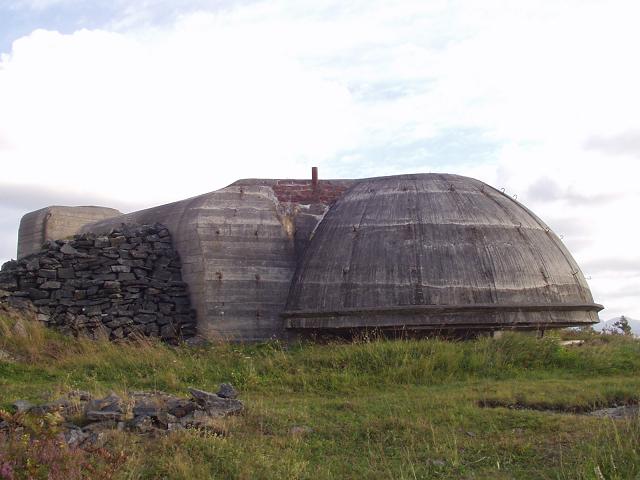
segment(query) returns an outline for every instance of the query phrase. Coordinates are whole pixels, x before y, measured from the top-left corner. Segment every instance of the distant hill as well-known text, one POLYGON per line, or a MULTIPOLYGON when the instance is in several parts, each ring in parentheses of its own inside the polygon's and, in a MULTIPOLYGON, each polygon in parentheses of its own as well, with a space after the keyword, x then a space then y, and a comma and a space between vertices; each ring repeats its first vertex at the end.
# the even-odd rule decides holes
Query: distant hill
MULTIPOLYGON (((622 317, 615 317, 605 321, 594 325, 594 330, 598 331, 615 329, 614 324, 622 317)), ((625 316, 628 322, 631 327, 632 333, 636 336, 640 336, 640 320, 636 320, 625 316)))

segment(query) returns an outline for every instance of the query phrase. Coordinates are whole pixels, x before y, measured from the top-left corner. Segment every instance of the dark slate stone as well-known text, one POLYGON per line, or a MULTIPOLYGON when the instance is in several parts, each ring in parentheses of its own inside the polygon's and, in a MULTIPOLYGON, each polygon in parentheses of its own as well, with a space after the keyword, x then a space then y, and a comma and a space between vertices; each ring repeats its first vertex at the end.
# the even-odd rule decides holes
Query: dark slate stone
POLYGON ((153 417, 157 418, 161 410, 160 409, 158 404, 154 402, 147 400, 137 400, 133 408, 133 413, 134 417, 138 417, 143 416, 153 417))
POLYGON ((148 253, 143 251, 139 251, 138 249, 134 249, 129 252, 132 258, 137 259, 145 259, 148 257, 148 253))
POLYGON ((128 273, 131 271, 131 267, 126 265, 112 265, 110 268, 112 272, 117 273, 128 273))
POLYGON ((153 314, 138 314, 134 316, 134 320, 136 323, 145 324, 152 322, 156 322, 157 316, 153 314))
POLYGON ((245 406, 239 400, 219 397, 220 396, 205 391, 192 388, 188 388, 189 391, 197 404, 201 406, 210 416, 222 416, 241 413, 245 406))
POLYGON ((16 278, 12 276, 8 276, 6 275, 1 278, 0 279, 0 289, 9 291, 16 290, 18 287, 18 282, 16 278))
POLYGON ((169 341, 175 341, 178 335, 186 338, 194 332, 195 318, 189 304, 185 284, 181 280, 177 255, 171 249, 171 240, 167 230, 161 226, 149 226, 142 228, 125 227, 112 234, 113 238, 123 237, 126 241, 116 240, 117 246, 112 246, 111 239, 90 234, 76 236, 70 241, 47 242, 41 253, 20 261, 7 264, 0 276, 0 301, 24 308, 34 307, 41 319, 67 333, 97 335, 102 331, 115 340, 136 332, 152 336, 160 336, 169 341))
POLYGON ((190 400, 186 399, 172 398, 174 399, 169 399, 166 403, 166 408, 168 413, 176 417, 181 418, 186 416, 194 411, 197 407, 196 403, 190 400))
POLYGON ((30 259, 26 261, 25 266, 27 271, 34 272, 40 269, 40 261, 38 257, 34 257, 36 258, 30 258, 30 259))
POLYGON ((217 395, 218 396, 222 398, 234 399, 237 398, 238 394, 237 390, 231 384, 227 383, 222 383, 219 388, 217 395))
POLYGON ((113 339, 120 339, 124 338, 124 330, 120 327, 119 327, 112 330, 110 338, 113 339))
POLYGON ((110 241, 108 237, 97 237, 94 241, 94 246, 97 248, 102 249, 111 245, 110 241))
POLYGON ((158 304, 159 310, 161 313, 166 315, 171 313, 174 309, 174 304, 172 303, 168 303, 164 302, 158 304))
POLYGON ((87 316, 91 316, 98 315, 102 314, 102 307, 99 305, 91 305, 93 306, 88 306, 83 308, 82 310, 87 316))
POLYGON ((28 289, 29 298, 33 300, 40 300, 49 298, 49 294, 48 292, 41 289, 33 288, 29 288, 31 289, 28 289))
POLYGON ((85 290, 75 290, 73 294, 73 299, 76 300, 83 300, 87 298, 87 291, 85 290))
POLYGON ((52 269, 39 269, 37 273, 39 277, 45 278, 48 279, 54 279, 54 281, 57 277, 57 273, 56 270, 52 269))
POLYGON ((56 302, 54 302, 47 298, 47 299, 34 300, 32 303, 36 306, 42 306, 51 305, 55 303, 56 302))
POLYGON ((118 247, 124 243, 126 242, 126 237, 121 235, 117 236, 114 236, 109 239, 112 247, 118 247))
POLYGON ((98 273, 92 276, 95 280, 108 281, 115 281, 117 277, 116 278, 116 274, 112 273, 98 273))
POLYGON ((164 339, 172 339, 176 338, 177 333, 176 329, 173 325, 169 323, 169 324, 162 325, 160 329, 160 337, 164 339))
POLYGON ((76 275, 75 269, 71 268, 61 268, 57 270, 57 274, 60 279, 74 279, 76 275))
POLYGON ((62 253, 68 255, 78 255, 80 252, 68 243, 66 243, 61 246, 60 251, 62 253))

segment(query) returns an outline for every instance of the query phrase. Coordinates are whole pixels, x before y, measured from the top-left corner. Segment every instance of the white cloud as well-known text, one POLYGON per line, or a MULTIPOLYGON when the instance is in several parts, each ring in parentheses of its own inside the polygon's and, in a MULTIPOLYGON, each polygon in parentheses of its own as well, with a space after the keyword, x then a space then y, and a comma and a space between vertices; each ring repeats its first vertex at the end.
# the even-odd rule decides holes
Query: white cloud
POLYGON ((300 65, 254 38, 250 40, 210 25, 200 26, 191 18, 164 34, 147 37, 99 31, 80 31, 68 36, 41 30, 15 42, 12 55, 4 58, 0 75, 0 130, 15 148, 4 152, 11 182, 67 185, 71 187, 94 184, 114 196, 124 195, 136 201, 154 202, 218 188, 234 179, 242 171, 254 176, 282 176, 290 172, 303 173, 295 164, 301 161, 319 161, 345 146, 355 127, 349 93, 345 87, 307 73, 300 65), (29 163, 35 168, 22 168, 29 163))
POLYGON ((490 1, 320 2, 278 1, 233 6, 215 13, 188 13, 165 26, 141 27, 130 10, 104 30, 83 30, 67 35, 41 30, 15 41, 12 52, 0 61, 0 157, 4 182, 93 192, 147 206, 215 189, 241 177, 307 177, 310 164, 320 164, 322 177, 343 172, 354 176, 442 170, 474 176, 516 195, 562 235, 580 264, 595 266, 588 272, 596 299, 608 306, 605 316, 623 313, 640 318, 640 300, 632 285, 640 283, 640 271, 604 268, 598 260, 635 258, 639 226, 628 219, 640 204, 637 158, 640 66, 635 60, 640 31, 635 25, 640 9, 636 1, 490 1), (416 159, 421 151, 408 148, 465 129, 477 131, 497 148, 490 158, 481 164, 416 159), (383 164, 367 159, 367 152, 404 146, 403 157, 383 164))
POLYGON ((26 8, 33 10, 45 10, 55 6, 67 4, 78 3, 78 0, 12 0, 7 1, 7 6, 15 10, 26 8))

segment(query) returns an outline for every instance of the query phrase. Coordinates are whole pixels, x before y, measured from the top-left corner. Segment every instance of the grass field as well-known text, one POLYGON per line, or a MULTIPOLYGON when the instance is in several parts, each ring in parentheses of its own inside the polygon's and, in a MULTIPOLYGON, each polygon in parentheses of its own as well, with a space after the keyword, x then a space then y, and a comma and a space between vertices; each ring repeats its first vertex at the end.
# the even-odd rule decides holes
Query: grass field
MULTIPOLYGON (((590 336, 582 347, 561 347, 556 336, 542 339, 517 334, 460 342, 437 340, 381 340, 347 343, 282 345, 277 343, 243 346, 223 344, 199 349, 170 347, 150 342, 120 345, 67 338, 29 323, 26 337, 12 334, 13 319, 0 318, 0 349, 13 358, 0 360, 0 408, 7 409, 17 398, 43 402, 77 388, 99 394, 112 390, 123 395, 133 390, 154 389, 185 395, 187 385, 215 392, 219 382, 233 382, 247 407, 245 415, 224 419, 215 432, 177 432, 161 438, 147 438, 115 431, 94 463, 106 478, 170 478, 387 479, 640 479, 640 420, 610 420, 577 413, 616 403, 636 403, 640 398, 640 342, 620 336, 590 336)), ((0 460, 27 454, 17 445, 0 445, 0 460)), ((44 462, 39 471, 46 479, 52 467, 44 462)), ((73 464, 75 451, 64 461, 73 464)), ((101 478, 94 471, 86 478, 101 478)), ((68 473, 60 478, 77 478, 68 473)))

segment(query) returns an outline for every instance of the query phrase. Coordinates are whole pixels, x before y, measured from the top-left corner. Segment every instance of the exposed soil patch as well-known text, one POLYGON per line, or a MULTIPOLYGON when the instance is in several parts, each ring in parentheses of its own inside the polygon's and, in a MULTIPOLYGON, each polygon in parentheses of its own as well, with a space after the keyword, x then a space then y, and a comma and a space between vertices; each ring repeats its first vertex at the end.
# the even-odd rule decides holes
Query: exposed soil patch
POLYGON ((632 418, 636 418, 640 417, 640 405, 626 405, 624 406, 614 407, 601 409, 594 411, 590 412, 589 415, 598 417, 618 419, 632 418))
POLYGON ((557 413, 565 413, 586 415, 604 418, 623 419, 636 417, 640 416, 640 406, 637 401, 625 404, 613 403, 609 405, 599 405, 589 406, 581 405, 565 406, 551 405, 543 403, 525 403, 519 402, 511 403, 501 400, 490 399, 478 401, 478 405, 483 408, 506 408, 520 410, 530 410, 557 413))

